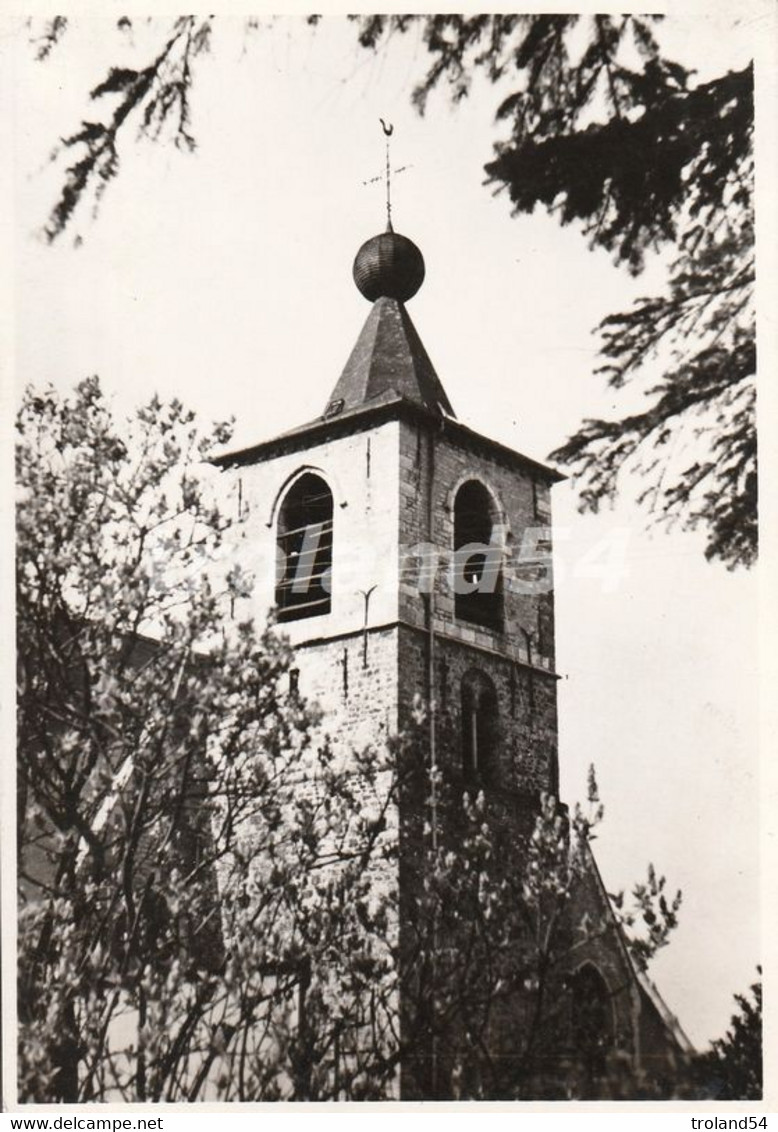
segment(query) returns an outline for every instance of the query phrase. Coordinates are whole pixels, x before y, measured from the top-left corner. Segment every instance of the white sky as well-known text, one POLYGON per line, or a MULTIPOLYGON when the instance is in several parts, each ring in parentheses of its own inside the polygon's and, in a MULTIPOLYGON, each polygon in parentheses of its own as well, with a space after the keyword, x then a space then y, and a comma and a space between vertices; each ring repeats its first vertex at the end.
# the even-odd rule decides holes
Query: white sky
MULTIPOLYGON (((121 176, 108 190, 98 220, 81 222, 84 245, 74 250, 71 234, 50 248, 37 238, 59 182, 45 160, 58 136, 73 131, 87 114, 86 91, 101 79, 108 62, 134 65, 139 58, 106 21, 93 20, 69 34, 47 64, 35 64, 20 32, 14 79, 16 206, 16 381, 68 385, 93 372, 124 408, 152 395, 178 396, 208 418, 236 415, 238 443, 251 443, 319 414, 370 309, 351 282, 351 262, 360 242, 383 227, 383 189, 361 183, 383 169, 379 114, 395 124, 393 164, 413 166, 396 179, 393 193, 395 228, 414 239, 424 252, 428 278, 409 310, 461 421, 541 460, 588 416, 619 405, 595 375, 597 322, 651 289, 663 275, 660 263, 636 281, 544 215, 511 219, 508 201, 483 186, 482 166, 490 157, 497 92, 482 86, 455 111, 439 93, 422 120, 409 108, 410 91, 425 59, 413 36, 376 61, 355 45, 354 29, 332 20, 313 32, 287 22, 244 43, 239 24, 221 24, 212 55, 199 61, 191 111, 199 148, 193 157, 159 144, 125 147, 121 176)), ((607 816, 595 850, 610 890, 643 880, 649 859, 684 893, 680 928, 650 972, 691 1037, 700 1046, 723 1032, 733 1009, 732 994, 749 986, 759 957, 756 579, 703 561, 701 536, 644 530, 644 518, 626 503, 601 517, 577 516, 572 483, 554 492, 560 566, 557 598, 562 790, 568 803, 584 795, 586 766, 595 762, 607 816), (625 576, 610 592, 580 569, 581 554, 615 532, 627 531, 625 576)), ((704 76, 744 62, 761 24, 709 13, 668 21, 660 35, 704 76)))

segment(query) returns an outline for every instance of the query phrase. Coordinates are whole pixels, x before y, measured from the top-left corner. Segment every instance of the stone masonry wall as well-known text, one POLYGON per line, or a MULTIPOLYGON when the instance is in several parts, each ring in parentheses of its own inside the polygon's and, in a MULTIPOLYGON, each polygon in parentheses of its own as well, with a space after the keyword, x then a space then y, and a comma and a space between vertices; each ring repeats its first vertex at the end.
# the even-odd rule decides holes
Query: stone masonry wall
MULTIPOLYGON (((493 455, 429 429, 404 423, 400 433, 400 544, 407 554, 401 569, 399 608, 403 623, 427 630, 429 612, 418 582, 429 565, 428 551, 413 553, 414 548, 432 545, 437 564, 431 598, 436 657, 434 698, 439 712, 442 744, 454 759, 461 746, 461 679, 469 669, 480 669, 492 680, 497 691, 502 752, 500 769, 506 788, 525 791, 556 790, 558 778, 553 602, 550 560, 532 570, 517 561, 526 529, 550 527, 549 486, 493 455), (494 498, 505 549, 504 592, 504 629, 500 632, 458 621, 449 577, 454 535, 453 508, 457 489, 469 478, 481 482, 494 498), (518 592, 529 588, 545 592, 518 592)), ((424 691, 426 675, 425 647, 414 634, 403 635, 400 701, 405 704, 414 691, 424 691)))
MULTIPOLYGON (((436 622, 469 643, 480 643, 525 660, 529 659, 525 633, 531 636, 532 661, 540 667, 554 668, 553 583, 550 562, 550 496, 548 483, 500 459, 497 450, 477 449, 459 438, 449 439, 445 431, 433 432, 428 427, 402 423, 400 435, 400 545, 409 548, 432 541, 439 556, 435 601, 436 622), (505 585, 505 632, 498 634, 479 627, 456 626, 453 595, 448 574, 453 546, 453 505, 458 487, 471 478, 483 484, 494 499, 505 552, 506 578, 515 577, 516 586, 505 585), (523 540, 528 529, 543 530, 549 557, 542 569, 520 562, 523 540), (432 494, 432 533, 429 529, 429 490, 432 494), (519 592, 530 589, 547 592, 519 592)), ((403 573, 400 602, 401 616, 415 625, 423 624, 423 605, 418 601, 412 560, 403 573)))
MULTIPOLYGON (((322 716, 317 738, 329 738, 339 758, 370 746, 381 752, 396 735, 419 725, 418 706, 428 711, 411 756, 419 761, 418 772, 405 781, 390 822, 399 840, 399 871, 376 878, 379 884, 400 884, 400 952, 411 907, 422 883, 425 829, 428 818, 430 743, 430 675, 437 763, 447 786, 447 799, 438 817, 456 831, 464 784, 462 685, 476 670, 493 683, 497 701, 494 756, 484 791, 487 818, 506 869, 519 869, 540 792, 558 793, 557 717, 553 603, 550 569, 550 491, 540 472, 514 462, 489 445, 431 423, 412 424, 402 420, 389 422, 232 472, 242 478, 242 494, 250 508, 246 525, 246 547, 258 569, 252 609, 260 616, 273 603, 276 513, 284 492, 302 470, 313 470, 328 481, 334 496, 332 612, 280 626, 294 647, 298 694, 320 705, 322 716), (505 546, 504 623, 500 632, 457 620, 449 573, 453 544, 453 504, 458 487, 471 478, 483 484, 493 497, 499 537, 505 546), (542 527, 547 560, 537 565, 519 559, 525 532, 542 527), (425 594, 424 569, 435 558, 434 581, 425 594)), ((596 964, 612 994, 614 1031, 621 1054, 633 1062, 640 1014, 639 993, 615 927, 596 940, 581 943, 571 956, 570 971, 587 961, 596 964)), ((603 914, 603 899, 594 870, 572 902, 571 925, 603 914)), ((508 1056, 526 1005, 518 1001, 494 1026, 493 1055, 508 1056)), ((425 1068, 404 1064, 402 1096, 424 1096, 425 1068)), ((547 1075, 564 1092, 566 1072, 562 1049, 554 1054, 547 1075)), ((561 982, 557 1006, 564 1012, 564 990, 561 982)))
POLYGON ((304 641, 360 631, 365 623, 365 594, 370 591, 368 615, 370 625, 385 625, 397 619, 398 443, 398 421, 388 421, 348 436, 316 443, 301 451, 293 449, 262 462, 225 471, 225 479, 240 482, 242 540, 235 545, 235 558, 254 575, 254 589, 248 610, 262 623, 275 600, 278 510, 289 488, 302 473, 310 472, 323 477, 333 494, 333 526, 332 609, 326 615, 284 623, 283 630, 294 646, 304 641))
MULTIPOLYGON (((507 657, 441 635, 435 637, 434 682, 438 763, 445 776, 452 781, 462 781, 463 726, 461 689, 464 676, 475 669, 489 677, 494 684, 498 701, 496 759, 491 778, 494 791, 506 795, 556 792, 557 723, 555 678, 547 672, 519 664, 507 657)), ((423 631, 402 626, 399 638, 399 697, 401 726, 415 698, 426 699, 429 639, 423 631)))
POLYGON ((298 684, 300 696, 319 705, 323 714, 320 733, 329 737, 334 744, 361 749, 371 745, 384 747, 388 740, 397 733, 398 701, 397 675, 398 665, 398 646, 396 629, 368 633, 365 658, 365 639, 362 633, 300 646, 295 653, 295 665, 299 671, 298 684))

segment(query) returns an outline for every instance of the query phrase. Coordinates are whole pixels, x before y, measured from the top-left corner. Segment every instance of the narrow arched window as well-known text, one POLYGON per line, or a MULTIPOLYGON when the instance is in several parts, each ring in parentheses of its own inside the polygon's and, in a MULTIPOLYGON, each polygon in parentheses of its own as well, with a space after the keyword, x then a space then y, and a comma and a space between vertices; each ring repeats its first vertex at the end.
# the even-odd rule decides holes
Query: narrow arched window
POLYGON ((585 1094, 591 1094, 596 1091, 596 1082, 605 1076, 607 1070, 606 1055, 613 1042, 611 1002, 607 984, 597 968, 592 963, 586 963, 572 976, 572 1037, 583 1069, 585 1094))
POLYGON ((493 499, 485 487, 477 481, 468 481, 458 489, 454 504, 454 548, 453 577, 455 600, 455 615, 458 619, 497 630, 503 627, 502 548, 496 537, 496 510, 493 499))
POLYGON ((474 669, 463 678, 461 689, 462 768, 464 782, 467 789, 474 792, 493 783, 495 776, 499 730, 498 704, 494 684, 485 674, 474 669))
POLYGON ((280 509, 277 531, 277 567, 276 602, 279 621, 283 622, 326 614, 331 610, 333 495, 324 479, 312 473, 305 473, 291 487, 280 509))

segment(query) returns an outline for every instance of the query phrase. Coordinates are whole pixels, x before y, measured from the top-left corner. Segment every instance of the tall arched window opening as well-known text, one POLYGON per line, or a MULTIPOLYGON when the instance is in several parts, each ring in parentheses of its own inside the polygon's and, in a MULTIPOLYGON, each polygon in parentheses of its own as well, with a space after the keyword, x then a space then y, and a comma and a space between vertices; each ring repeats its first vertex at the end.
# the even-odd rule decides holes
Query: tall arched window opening
POLYGON ((322 478, 312 473, 305 473, 291 487, 280 509, 277 530, 277 580, 275 596, 279 621, 284 622, 322 615, 330 612, 331 602, 333 499, 330 489, 322 478))
POLYGON ((586 963, 572 976, 572 1030, 573 1042, 581 1061, 583 1073, 585 1095, 594 1096, 597 1092, 597 1084, 607 1073, 606 1055, 613 1042, 611 1002, 607 984, 597 968, 592 963, 586 963))
POLYGON ((495 538, 496 516, 494 502, 486 488, 478 481, 468 481, 460 487, 454 502, 454 572, 455 614, 458 619, 500 631, 503 625, 502 547, 495 538))
POLYGON ((492 681, 482 672, 473 670, 464 677, 461 688, 462 766, 464 782, 467 788, 475 792, 494 781, 496 764, 499 729, 498 706, 496 692, 492 681))

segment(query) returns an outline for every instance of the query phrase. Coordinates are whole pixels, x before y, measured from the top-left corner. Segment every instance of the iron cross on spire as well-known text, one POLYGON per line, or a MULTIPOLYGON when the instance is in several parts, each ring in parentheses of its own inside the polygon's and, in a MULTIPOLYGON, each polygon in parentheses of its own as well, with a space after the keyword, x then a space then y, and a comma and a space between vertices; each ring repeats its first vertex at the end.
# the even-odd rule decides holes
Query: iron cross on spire
POLYGON ((385 172, 361 183, 365 186, 384 180, 386 189, 387 228, 392 231, 391 210, 391 177, 400 173, 412 167, 409 164, 392 170, 390 160, 390 141, 394 128, 392 124, 387 124, 383 118, 379 118, 385 137, 385 172))

